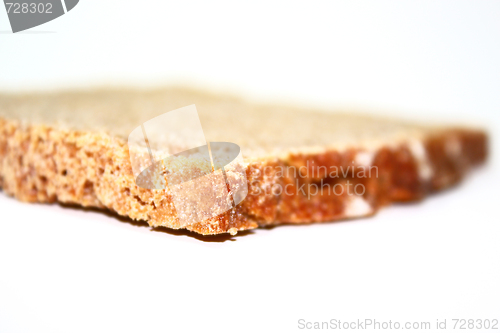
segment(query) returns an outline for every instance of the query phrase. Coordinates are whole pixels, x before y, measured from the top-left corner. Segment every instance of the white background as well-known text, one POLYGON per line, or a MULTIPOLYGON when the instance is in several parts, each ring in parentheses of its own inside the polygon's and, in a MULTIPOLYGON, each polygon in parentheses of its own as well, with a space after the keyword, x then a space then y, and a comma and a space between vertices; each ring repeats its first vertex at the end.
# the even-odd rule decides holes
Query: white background
POLYGON ((214 237, 210 243, 188 233, 151 231, 145 224, 134 224, 101 213, 51 205, 28 205, 0 193, 0 332, 288 332, 298 330, 298 320, 315 321, 370 319, 402 322, 447 320, 448 331, 453 327, 452 319, 500 319, 500 247, 498 131, 500 126, 500 1, 357 1, 265 2, 115 1, 81 1, 73 10, 58 19, 22 33, 11 34, 5 9, 0 7, 0 90, 33 90, 77 86, 183 84, 236 93, 261 101, 281 101, 330 109, 346 107, 374 112, 387 112, 411 119, 470 122, 487 127, 492 139, 490 162, 455 188, 416 204, 392 206, 371 219, 306 226, 286 226, 235 237, 214 237))

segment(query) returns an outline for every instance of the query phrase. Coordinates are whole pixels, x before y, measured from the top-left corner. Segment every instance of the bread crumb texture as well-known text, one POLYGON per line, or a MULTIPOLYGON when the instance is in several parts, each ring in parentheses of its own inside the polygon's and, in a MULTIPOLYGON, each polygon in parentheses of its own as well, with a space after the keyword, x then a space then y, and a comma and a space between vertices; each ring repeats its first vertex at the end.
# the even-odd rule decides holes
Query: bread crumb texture
POLYGON ((438 127, 415 127, 375 118, 374 124, 365 117, 308 112, 271 106, 254 106, 241 100, 189 91, 171 89, 150 92, 136 91, 108 91, 53 93, 25 95, 0 94, 0 186, 6 193, 26 202, 58 202, 110 210, 132 219, 146 221, 152 227, 184 228, 205 235, 227 233, 234 235, 239 231, 280 224, 321 222, 372 215, 380 208, 393 202, 420 200, 429 194, 457 183, 471 167, 486 161, 487 137, 483 131, 476 129, 438 127), (248 195, 239 205, 216 217, 187 224, 179 222, 169 189, 147 190, 136 185, 130 162, 124 123, 131 129, 141 124, 141 102, 146 109, 160 108, 166 112, 196 102, 200 109, 218 110, 208 117, 200 112, 201 123, 207 126, 207 140, 235 142, 241 146, 245 161, 248 195), (111 118, 81 126, 68 121, 61 123, 59 119, 80 118, 85 111, 95 115, 107 111, 120 118, 116 127, 111 118), (230 128, 235 116, 244 123, 237 132, 230 128), (288 118, 283 125, 294 127, 282 129, 275 122, 266 125, 267 121, 283 119, 288 118), (346 131, 337 125, 339 121, 356 130, 346 131), (357 172, 340 172, 332 175, 331 170, 353 170, 357 172), (336 138, 335 130, 342 131, 342 140, 336 138), (385 134, 378 134, 377 128, 386 128, 385 134), (50 112, 51 108, 62 117, 58 118, 50 112), (364 191, 354 192, 356 185, 364 191), (172 100, 169 107, 163 103, 172 100), (303 141, 295 141, 298 135, 303 141), (329 121, 333 126, 324 126, 329 121))

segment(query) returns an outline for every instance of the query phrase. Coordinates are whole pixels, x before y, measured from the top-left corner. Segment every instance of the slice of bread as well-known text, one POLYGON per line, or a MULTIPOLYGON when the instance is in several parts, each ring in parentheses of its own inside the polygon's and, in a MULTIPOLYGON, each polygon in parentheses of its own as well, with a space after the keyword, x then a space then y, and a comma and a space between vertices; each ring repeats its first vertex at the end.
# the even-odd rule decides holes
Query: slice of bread
MULTIPOLYGON (((358 115, 331 113, 273 105, 255 105, 233 97, 220 96, 183 89, 133 90, 116 89, 48 93, 0 94, 0 186, 8 194, 27 202, 60 202, 108 209, 137 220, 145 220, 153 227, 185 228, 204 235, 235 232, 268 225, 319 222, 373 215, 379 208, 392 202, 419 200, 431 192, 443 189, 457 183, 471 167, 485 161, 487 150, 487 135, 480 129, 423 126, 397 120, 358 115), (147 189, 137 186, 130 162, 127 138, 134 128, 159 115, 192 104, 196 105, 207 142, 234 142, 241 147, 249 194, 243 201, 225 213, 209 219, 185 224, 179 221, 169 189, 147 189)), ((236 176, 229 170, 226 177, 236 176)))

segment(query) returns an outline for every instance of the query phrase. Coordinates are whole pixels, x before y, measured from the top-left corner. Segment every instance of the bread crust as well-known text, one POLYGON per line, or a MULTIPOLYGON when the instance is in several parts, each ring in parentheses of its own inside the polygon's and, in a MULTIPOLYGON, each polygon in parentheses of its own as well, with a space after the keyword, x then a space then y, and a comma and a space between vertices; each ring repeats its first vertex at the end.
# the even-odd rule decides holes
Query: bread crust
POLYGON ((250 161, 247 170, 247 179, 250 191, 246 199, 233 209, 215 218, 185 226, 181 225, 176 217, 175 208, 168 190, 147 190, 137 186, 131 169, 127 144, 123 138, 100 132, 61 129, 56 126, 35 124, 27 125, 18 120, 0 118, 0 185, 7 194, 26 202, 58 202, 107 209, 135 220, 145 220, 152 227, 184 228, 205 235, 231 233, 276 224, 323 222, 372 215, 380 208, 393 202, 420 200, 430 193, 450 187, 460 181, 470 168, 485 161, 487 153, 487 136, 483 131, 453 128, 440 130, 417 141, 400 142, 395 145, 381 146, 370 152, 370 160, 367 166, 358 161, 368 153, 364 147, 341 150, 329 149, 319 152, 290 152, 279 157, 266 157, 250 161), (317 175, 302 176, 285 171, 307 166, 310 165, 333 167, 377 167, 377 177, 332 177, 317 175), (346 181, 365 186, 364 194, 351 196, 328 193, 307 194, 297 189, 304 184, 336 185, 346 190, 346 181), (292 190, 288 193, 279 193, 268 191, 274 187, 287 187, 292 190))

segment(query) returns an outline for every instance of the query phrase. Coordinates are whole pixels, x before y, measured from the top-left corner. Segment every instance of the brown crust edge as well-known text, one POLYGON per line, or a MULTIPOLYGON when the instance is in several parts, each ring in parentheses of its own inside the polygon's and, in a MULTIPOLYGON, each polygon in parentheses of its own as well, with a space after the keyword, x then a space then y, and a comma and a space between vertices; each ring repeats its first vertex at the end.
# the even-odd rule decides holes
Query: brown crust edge
MULTIPOLYGON (((363 184, 366 190, 361 199, 370 207, 353 215, 347 214, 349 198, 344 195, 320 194, 307 197, 297 192, 291 195, 268 192, 269 188, 291 184, 289 188, 296 189, 296 184, 311 183, 321 183, 321 177, 299 177, 287 174, 277 175, 276 170, 286 170, 292 167, 306 166, 308 161, 317 165, 347 167, 363 149, 350 149, 343 152, 327 151, 320 154, 293 154, 284 159, 253 161, 247 171, 247 177, 251 191, 246 199, 234 209, 216 218, 186 226, 190 230, 204 235, 236 232, 262 226, 289 223, 306 223, 330 221, 374 214, 381 207, 397 201, 411 201, 420 200, 429 194, 451 186, 459 182, 471 167, 483 163, 486 159, 488 142, 486 133, 478 130, 448 129, 427 137, 421 142, 432 176, 426 180, 421 177, 418 158, 406 142, 395 147, 382 147, 375 152, 372 165, 377 167, 377 177, 331 179, 326 177, 322 180, 329 185, 338 184, 345 189, 345 181, 350 180, 355 184, 363 184), (255 193, 255 189, 268 190, 255 193)), ((103 133, 67 131, 41 125, 22 126, 19 122, 0 118, 0 187, 8 194, 26 202, 58 202, 107 209, 136 220, 145 220, 153 227, 182 228, 175 216, 175 209, 168 191, 142 189, 136 186, 129 162, 128 148, 125 141, 103 133)))

